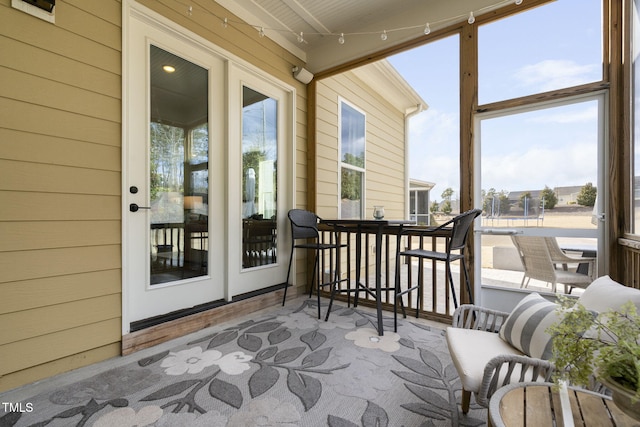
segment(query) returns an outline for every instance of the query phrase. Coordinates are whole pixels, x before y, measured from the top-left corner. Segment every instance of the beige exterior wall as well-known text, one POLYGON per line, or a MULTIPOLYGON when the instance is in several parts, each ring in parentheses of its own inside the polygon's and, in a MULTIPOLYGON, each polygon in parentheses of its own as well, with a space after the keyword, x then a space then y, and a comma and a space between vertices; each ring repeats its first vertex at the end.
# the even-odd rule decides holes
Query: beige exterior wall
POLYGON ((121 5, 120 1, 93 2, 70 0, 57 4, 55 25, 13 9, 10 0, 0 0, 0 196, 0 391, 84 364, 117 355, 120 350, 121 282, 120 261, 121 79, 121 5))
POLYGON ((338 108, 340 98, 366 113, 366 149, 365 218, 372 218, 373 205, 384 205, 386 218, 403 219, 405 215, 406 180, 405 175, 405 121, 404 114, 381 97, 376 94, 375 89, 368 86, 353 72, 347 72, 340 75, 318 81, 317 108, 317 196, 318 216, 329 218, 338 218, 338 196, 340 161, 338 108))
MULTIPOLYGON (((51 24, 11 8, 11 0, 0 0, 0 162, 0 355, 0 391, 119 355, 121 347, 121 126, 122 2, 117 0, 94 1, 68 0, 56 3, 56 23, 51 24)), ((290 143, 296 148, 296 203, 302 207, 307 200, 299 193, 306 185, 306 88, 291 77, 291 66, 301 64, 296 58, 250 28, 222 27, 211 14, 195 12, 188 18, 183 2, 171 0, 146 0, 141 3, 289 84, 297 88, 296 139, 290 143)), ((233 17, 214 2, 205 2, 216 15, 233 17)))

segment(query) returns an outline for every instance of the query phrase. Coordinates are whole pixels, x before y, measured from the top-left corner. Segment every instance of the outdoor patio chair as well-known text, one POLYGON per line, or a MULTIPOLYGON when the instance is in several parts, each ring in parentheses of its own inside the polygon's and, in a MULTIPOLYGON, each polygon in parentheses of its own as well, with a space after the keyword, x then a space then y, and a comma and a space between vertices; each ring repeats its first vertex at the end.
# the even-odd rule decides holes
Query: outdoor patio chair
POLYGON ((338 243, 337 238, 332 242, 327 243, 321 242, 318 227, 320 219, 315 213, 305 210, 297 209, 293 209, 288 212, 288 217, 291 224, 291 231, 292 243, 287 276, 282 304, 284 306, 286 299, 287 290, 293 261, 293 255, 296 248, 300 249, 311 250, 315 252, 315 258, 309 295, 310 299, 314 288, 313 283, 315 279, 317 286, 318 319, 321 319, 320 308, 320 292, 323 286, 332 286, 340 280, 340 249, 348 245, 338 243), (335 263, 333 266, 333 279, 328 282, 321 282, 320 276, 324 277, 319 266, 320 258, 320 254, 326 251, 332 251, 335 250, 335 263), (299 240, 304 240, 304 242, 296 243, 299 240))
MULTIPOLYGON (((548 300, 536 293, 531 293, 520 301, 511 312, 498 311, 471 304, 462 305, 454 312, 452 324, 446 331, 447 345, 454 365, 459 375, 462 387, 462 413, 469 412, 471 393, 475 394, 476 403, 484 407, 489 407, 489 401, 497 389, 512 383, 534 381, 550 381, 556 367, 550 362, 552 336, 546 331, 549 326, 562 320, 558 304, 548 300)), ((625 286, 613 280, 607 275, 595 280, 584 292, 577 301, 587 309, 597 313, 606 313, 609 309, 617 310, 624 304, 631 300, 640 310, 640 290, 625 286)), ((592 387, 599 387, 596 382, 592 387)))
POLYGON ((597 276, 597 257, 593 256, 581 256, 568 254, 560 247, 556 238, 554 237, 544 237, 552 260, 557 270, 559 265, 564 271, 568 271, 570 265, 579 264, 575 271, 579 273, 588 275, 593 281, 597 276), (583 266, 586 271, 581 271, 583 266))
POLYGON ((446 247, 445 252, 432 251, 423 249, 410 249, 402 251, 398 250, 396 260, 396 289, 394 305, 394 330, 397 331, 397 306, 399 300, 405 319, 406 315, 402 296, 416 290, 418 291, 416 306, 416 317, 418 317, 422 295, 423 269, 419 267, 417 284, 413 286, 409 285, 408 289, 401 290, 399 268, 401 256, 445 262, 445 269, 448 278, 454 305, 457 309, 458 305, 451 267, 451 263, 459 260, 464 273, 466 287, 472 303, 473 297, 467 268, 464 255, 468 234, 475 218, 481 214, 481 209, 473 209, 463 213, 435 228, 424 228, 410 227, 403 230, 398 239, 398 249, 400 245, 400 236, 407 235, 426 237, 441 235, 443 230, 450 230, 450 235, 446 237, 446 247))
POLYGON ((593 280, 590 276, 562 269, 556 269, 555 264, 562 261, 554 261, 551 256, 546 238, 539 236, 520 236, 512 235, 512 240, 519 254, 524 270, 524 274, 520 288, 527 287, 531 279, 539 280, 547 283, 551 283, 552 287, 552 292, 556 293, 557 283, 565 284, 565 293, 569 293, 569 287, 577 287, 586 288, 593 280))

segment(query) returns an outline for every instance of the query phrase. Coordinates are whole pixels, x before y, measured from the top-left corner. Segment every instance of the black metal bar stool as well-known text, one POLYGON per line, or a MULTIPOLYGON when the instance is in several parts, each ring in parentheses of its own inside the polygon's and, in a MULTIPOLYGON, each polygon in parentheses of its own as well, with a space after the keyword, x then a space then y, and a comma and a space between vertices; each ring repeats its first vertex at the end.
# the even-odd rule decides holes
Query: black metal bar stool
POLYGON ((423 269, 418 270, 418 283, 414 286, 409 285, 408 289, 400 290, 399 260, 401 256, 413 257, 445 262, 445 266, 455 307, 458 308, 458 303, 450 264, 455 261, 460 260, 464 273, 466 286, 471 303, 473 303, 473 296, 470 283, 468 270, 465 261, 464 252, 469 231, 474 220, 482 211, 478 209, 474 209, 465 212, 437 227, 424 229, 416 228, 405 229, 402 233, 425 237, 437 235, 446 229, 451 232, 447 239, 445 252, 432 251, 423 249, 414 249, 400 250, 400 239, 398 239, 398 248, 396 262, 396 300, 394 306, 394 330, 397 331, 397 303, 399 298, 404 317, 406 318, 406 312, 401 300, 402 296, 415 290, 419 291, 416 303, 416 317, 418 317, 422 295, 423 269), (455 250, 459 253, 451 253, 455 250))
POLYGON ((320 237, 318 229, 318 223, 320 219, 315 213, 306 210, 296 209, 292 209, 288 213, 292 231, 291 233, 292 239, 291 251, 284 295, 282 304, 285 304, 287 289, 289 285, 289 281, 293 259, 293 255, 296 248, 315 251, 315 258, 309 297, 311 297, 314 288, 313 281, 315 278, 317 286, 318 312, 318 318, 321 319, 320 308, 320 292, 323 286, 333 286, 340 281, 340 249, 347 246, 338 242, 337 237, 334 243, 324 243, 320 241, 320 237), (333 279, 328 282, 324 283, 320 280, 319 256, 321 252, 327 251, 336 250, 336 263, 334 271, 333 279), (304 240, 304 243, 296 243, 296 240, 304 240))

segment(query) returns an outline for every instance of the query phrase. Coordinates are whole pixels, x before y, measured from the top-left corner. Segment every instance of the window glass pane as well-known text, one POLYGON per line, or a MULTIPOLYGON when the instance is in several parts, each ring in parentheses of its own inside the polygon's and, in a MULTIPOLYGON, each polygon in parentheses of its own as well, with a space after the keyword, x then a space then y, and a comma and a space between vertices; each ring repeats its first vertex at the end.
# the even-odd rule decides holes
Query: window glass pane
POLYGON ((479 104, 484 104, 578 85, 602 80, 602 0, 563 0, 548 3, 507 18, 480 26, 478 36, 479 104))
POLYGON ((150 84, 151 88, 150 157, 149 171, 150 193, 150 234, 151 238, 150 257, 150 280, 152 285, 201 276, 208 274, 208 160, 209 144, 208 121, 208 70, 154 46, 150 46, 151 67, 150 84), (169 73, 161 68, 165 65, 171 65, 175 71, 169 73))
POLYGON ((341 196, 340 217, 346 219, 358 219, 363 217, 364 202, 363 198, 364 190, 365 150, 365 131, 366 116, 361 112, 344 102, 340 102, 340 139, 341 165, 341 175, 340 180, 341 196))
POLYGON ((481 178, 485 211, 495 219, 504 218, 500 222, 494 221, 493 227, 532 225, 523 223, 527 218, 539 220, 538 226, 568 228, 595 228, 591 216, 594 200, 580 198, 581 190, 586 186, 596 187, 597 182, 598 160, 598 110, 597 101, 589 101, 576 104, 560 106, 483 120, 481 124, 481 178), (585 212, 565 222, 556 222, 554 213, 562 211, 577 212, 585 212))
POLYGON ((633 53, 632 76, 633 97, 632 118, 633 149, 634 153, 633 174, 633 207, 633 225, 632 232, 635 234, 640 234, 640 89, 640 64, 638 57, 640 54, 640 19, 638 15, 639 12, 640 0, 634 0, 633 5, 632 32, 632 45, 633 53))
MULTIPOLYGON (((572 255, 597 257, 597 229, 599 224, 594 215, 594 207, 598 190, 598 141, 602 133, 599 100, 589 100, 530 111, 524 111, 482 120, 480 149, 482 204, 483 211, 482 224, 485 229, 492 229, 491 233, 481 234, 482 260, 482 284, 520 288, 523 278, 523 265, 516 251, 510 235, 553 236, 561 248, 572 255)), ((530 291, 549 292, 554 288, 536 275, 525 283, 530 291)), ((562 265, 563 269, 589 274, 589 263, 573 263, 562 265)), ((558 292, 565 291, 560 286, 558 292)))
POLYGON ((345 103, 341 103, 341 148, 342 162, 351 165, 364 168, 365 140, 365 116, 354 108, 345 103))
POLYGON ((248 87, 243 87, 242 138, 243 168, 242 186, 243 196, 243 246, 243 268, 272 264, 276 262, 276 238, 277 234, 276 207, 277 157, 278 152, 277 129, 277 101, 248 87))
POLYGON ((363 173, 355 170, 343 167, 341 174, 341 218, 348 219, 360 219, 362 216, 363 204, 362 195, 363 181, 362 179, 363 173))

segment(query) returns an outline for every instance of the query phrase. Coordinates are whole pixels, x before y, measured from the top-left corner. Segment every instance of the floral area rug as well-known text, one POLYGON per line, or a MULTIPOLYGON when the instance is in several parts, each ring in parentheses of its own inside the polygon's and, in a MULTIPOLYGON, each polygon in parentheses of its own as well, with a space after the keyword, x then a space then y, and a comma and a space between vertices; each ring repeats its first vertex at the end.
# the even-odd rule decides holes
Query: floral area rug
POLYGON ((398 333, 393 333, 393 318, 385 318, 385 334, 377 336, 375 315, 368 311, 340 306, 333 310, 328 322, 317 319, 317 307, 313 300, 306 300, 300 306, 290 307, 223 329, 212 328, 188 343, 32 398, 22 404, 31 410, 0 413, 0 426, 92 426, 96 427, 161 426, 215 427, 282 426, 380 427, 389 426, 480 426, 486 423, 487 411, 473 403, 470 413, 464 416, 459 410, 461 391, 458 376, 448 353, 443 331, 404 319, 399 324, 398 333))

